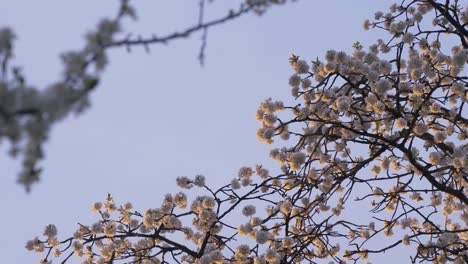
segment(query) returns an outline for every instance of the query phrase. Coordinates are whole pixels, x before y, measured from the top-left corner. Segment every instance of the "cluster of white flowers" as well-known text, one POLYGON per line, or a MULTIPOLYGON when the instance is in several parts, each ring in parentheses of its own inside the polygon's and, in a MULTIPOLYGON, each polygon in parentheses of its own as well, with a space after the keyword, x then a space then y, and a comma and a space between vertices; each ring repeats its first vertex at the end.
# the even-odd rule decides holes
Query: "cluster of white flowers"
POLYGON ((122 3, 121 15, 112 20, 104 19, 98 23, 96 30, 88 33, 86 37, 86 46, 80 51, 74 51, 65 53, 61 56, 64 68, 62 78, 42 89, 28 85, 24 77, 18 67, 8 65, 9 61, 13 56, 13 42, 15 35, 12 30, 5 28, 0 28, 0 63, 3 69, 0 75, 0 123, 2 127, 0 138, 4 137, 10 140, 12 146, 10 152, 12 156, 22 156, 23 169, 18 176, 18 182, 24 185, 28 191, 32 184, 39 180, 40 169, 37 164, 43 157, 42 145, 47 138, 52 125, 73 113, 80 114, 90 105, 88 96, 98 83, 101 73, 108 61, 106 50, 107 46, 112 43, 115 35, 120 32, 120 21, 122 17, 135 15, 133 9, 125 0, 122 3))
POLYGON ((280 101, 275 101, 274 103, 270 97, 261 103, 259 108, 256 113, 256 119, 262 123, 261 127, 257 132, 257 138, 260 140, 270 144, 273 143, 272 138, 275 133, 274 127, 277 120, 275 113, 283 110, 285 105, 280 101))
POLYGON ((306 160, 306 154, 302 152, 294 152, 289 155, 289 164, 292 170, 299 170, 306 160))
POLYGON ((283 4, 287 2, 287 0, 245 0, 245 3, 251 8, 258 14, 260 15, 262 14, 269 8, 273 5, 283 4))
POLYGON ((255 214, 256 212, 256 207, 253 205, 248 205, 243 208, 242 213, 246 216, 251 216, 255 214))

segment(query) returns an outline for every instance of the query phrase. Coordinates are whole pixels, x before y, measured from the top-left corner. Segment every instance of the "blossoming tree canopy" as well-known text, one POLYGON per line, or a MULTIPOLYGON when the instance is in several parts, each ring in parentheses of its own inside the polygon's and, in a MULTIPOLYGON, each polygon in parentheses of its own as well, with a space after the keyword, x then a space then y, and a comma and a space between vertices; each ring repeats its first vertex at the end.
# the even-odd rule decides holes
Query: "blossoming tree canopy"
POLYGON ((364 29, 378 28, 388 33, 388 39, 379 39, 367 49, 355 42, 353 52, 329 50, 323 58, 309 62, 293 54, 289 60, 294 72, 289 81, 296 104, 289 106, 285 103, 268 99, 261 103, 256 115, 260 125, 256 136, 269 145, 281 140, 285 146, 273 149, 270 156, 280 164, 280 173, 272 173, 261 165, 240 168, 237 178, 216 190, 208 187, 203 176, 177 178, 178 185, 184 189, 200 188, 192 201, 185 192, 166 195, 161 204, 143 213, 135 212, 131 204, 117 205, 110 196, 103 202, 94 203, 92 209, 99 214, 99 221, 90 225, 81 225, 72 236, 59 241, 55 225, 47 225, 41 238, 37 237, 27 242, 26 248, 41 253, 43 263, 50 262, 54 256, 65 262, 75 255, 87 263, 111 263, 121 261, 128 263, 320 263, 359 263, 396 253, 405 248, 411 252, 410 262, 468 263, 468 121, 464 103, 468 100, 465 64, 468 58, 467 39, 468 8, 459 1, 415 0, 392 5, 388 12, 377 12, 373 20, 364 22, 364 29), (364 212, 368 214, 358 216, 354 211, 364 212))

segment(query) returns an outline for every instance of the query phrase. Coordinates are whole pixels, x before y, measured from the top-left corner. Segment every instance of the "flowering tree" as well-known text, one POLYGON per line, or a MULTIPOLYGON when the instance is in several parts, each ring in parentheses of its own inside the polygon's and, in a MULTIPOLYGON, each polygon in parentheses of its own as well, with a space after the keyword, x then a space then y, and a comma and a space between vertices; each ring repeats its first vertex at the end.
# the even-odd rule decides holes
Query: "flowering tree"
POLYGON ((271 173, 261 165, 240 168, 237 178, 216 190, 208 187, 203 176, 177 178, 177 183, 182 189, 201 188, 193 199, 183 192, 166 195, 161 205, 141 213, 135 211, 130 203, 117 205, 109 194, 105 201, 95 203, 92 208, 100 217, 93 225, 81 225, 73 235, 63 240, 58 240, 56 227, 50 224, 44 229, 43 237, 27 241, 26 248, 43 254, 42 263, 49 263, 54 255, 65 263, 75 254, 86 263, 182 263, 322 263, 326 260, 332 263, 359 262, 377 257, 383 253, 393 253, 406 246, 413 252, 409 258, 413 262, 422 261, 468 263, 468 157, 467 153, 468 121, 464 104, 468 97, 464 67, 468 60, 467 39, 468 8, 462 7, 460 1, 412 0, 392 5, 388 13, 376 12, 374 21, 364 21, 364 29, 377 28, 389 33, 389 40, 379 40, 365 51, 360 43, 355 43, 353 53, 329 50, 323 60, 308 62, 294 55, 289 60, 295 73, 289 79, 293 96, 299 103, 290 106, 270 98, 261 103, 256 115, 260 125, 256 136, 270 145, 276 140, 283 140, 282 146, 271 150, 271 157, 280 163, 280 173, 271 173), (367 215, 358 215, 352 211, 363 212, 367 209, 367 215))
POLYGON ((89 32, 86 36, 86 45, 82 50, 66 52, 61 55, 63 70, 61 78, 44 88, 36 87, 28 83, 19 66, 13 65, 15 33, 9 28, 0 28, 0 127, 0 139, 6 138, 11 144, 10 154, 13 158, 19 156, 22 160, 22 169, 18 176, 18 182, 24 186, 29 191, 33 183, 39 181, 41 170, 39 163, 44 155, 42 148, 43 143, 47 140, 51 127, 71 114, 80 114, 90 106, 90 94, 97 87, 103 71, 108 63, 108 50, 115 48, 123 47, 130 51, 134 47, 144 47, 148 52, 151 45, 160 44, 166 44, 174 40, 188 37, 197 32, 202 32, 202 43, 198 59, 202 65, 204 61, 208 28, 226 23, 249 13, 263 14, 267 9, 274 5, 285 4, 287 0, 252 0, 238 1, 239 7, 232 9, 215 20, 205 21, 205 5, 213 1, 199 0, 199 13, 197 23, 180 31, 176 31, 165 36, 157 36, 143 37, 131 32, 126 32, 123 28, 124 20, 128 18, 136 20, 136 12, 129 0, 122 0, 116 17, 102 19, 98 24, 96 30, 89 32))

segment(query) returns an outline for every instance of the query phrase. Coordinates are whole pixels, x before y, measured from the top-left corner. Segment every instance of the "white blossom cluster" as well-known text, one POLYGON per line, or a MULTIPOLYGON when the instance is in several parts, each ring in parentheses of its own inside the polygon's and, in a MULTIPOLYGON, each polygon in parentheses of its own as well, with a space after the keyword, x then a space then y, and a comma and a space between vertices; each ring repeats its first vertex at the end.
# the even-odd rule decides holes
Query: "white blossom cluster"
POLYGON ((134 10, 123 0, 119 16, 115 20, 105 19, 100 21, 95 31, 89 32, 86 36, 86 46, 80 51, 67 52, 61 55, 64 70, 60 79, 46 87, 40 88, 28 85, 19 67, 12 65, 15 34, 8 28, 0 28, 0 60, 2 67, 0 74, 0 138, 7 138, 11 144, 10 154, 14 157, 18 156, 22 158, 23 167, 18 177, 18 182, 25 186, 28 191, 32 184, 39 180, 41 169, 37 164, 43 157, 42 144, 47 140, 50 128, 56 123, 71 114, 80 114, 90 106, 89 93, 94 89, 98 82, 102 71, 105 67, 108 61, 105 48, 112 42, 115 35, 120 32, 120 21, 122 17, 134 15, 134 10))
POLYGON ((246 3, 248 7, 252 8, 256 13, 260 15, 264 13, 267 9, 273 5, 277 5, 286 3, 289 0, 245 0, 245 4, 246 3))

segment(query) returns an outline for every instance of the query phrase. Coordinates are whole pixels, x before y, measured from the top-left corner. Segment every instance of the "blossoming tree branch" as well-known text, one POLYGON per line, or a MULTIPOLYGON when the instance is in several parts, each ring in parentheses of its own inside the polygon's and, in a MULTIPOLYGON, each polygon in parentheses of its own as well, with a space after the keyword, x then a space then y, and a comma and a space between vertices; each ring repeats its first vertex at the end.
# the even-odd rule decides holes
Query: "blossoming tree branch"
POLYGON ((205 6, 213 0, 199 0, 199 10, 198 21, 193 25, 181 30, 162 36, 153 35, 148 37, 140 36, 130 32, 125 32, 123 28, 124 20, 128 18, 136 20, 136 12, 129 0, 122 0, 119 9, 115 17, 102 19, 97 25, 97 29, 86 34, 86 45, 82 50, 66 52, 61 55, 63 66, 63 71, 60 79, 43 88, 28 84, 26 78, 21 71, 21 67, 13 64, 15 33, 9 28, 0 28, 0 127, 0 139, 5 138, 11 143, 10 156, 22 158, 22 169, 18 175, 18 182, 23 185, 28 192, 33 184, 39 181, 42 168, 38 165, 45 155, 42 146, 47 139, 52 126, 72 114, 80 114, 90 106, 90 94, 97 87, 102 74, 108 63, 108 51, 113 48, 123 47, 130 51, 134 47, 142 47, 148 51, 152 45, 168 43, 175 40, 189 37, 198 32, 202 33, 202 43, 198 58, 202 64, 204 60, 207 37, 206 33, 210 28, 227 23, 249 13, 261 14, 274 5, 285 4, 287 0, 254 0, 240 1, 238 8, 231 9, 225 14, 214 20, 205 21, 205 6))
MULTIPOLYGON (((50 263, 54 257, 65 263, 76 256, 84 263, 304 263, 359 263, 395 254, 404 248, 411 251, 407 262, 468 263, 468 119, 464 103, 468 100, 465 64, 468 58, 467 39, 468 8, 457 1, 414 0, 392 5, 388 11, 375 13, 374 19, 364 21, 364 29, 382 29, 388 36, 365 48, 358 41, 351 52, 329 50, 323 58, 309 62, 294 54, 289 61, 294 72, 289 81, 296 104, 290 105, 269 98, 261 103, 256 115, 260 125, 256 135, 262 142, 284 146, 272 149, 270 156, 279 162, 280 173, 272 173, 261 165, 243 167, 232 181, 217 189, 209 188, 203 176, 177 178, 178 185, 185 190, 198 188, 192 200, 184 191, 166 195, 160 204, 141 213, 133 209, 130 203, 118 205, 110 195, 102 202, 95 203, 92 207, 99 219, 90 225, 80 224, 74 234, 60 239, 55 225, 48 225, 42 235, 27 242, 26 249, 40 253, 42 263, 50 263), (356 216, 355 210, 368 214, 356 216)), ((87 87, 84 79, 79 83, 87 87)))

